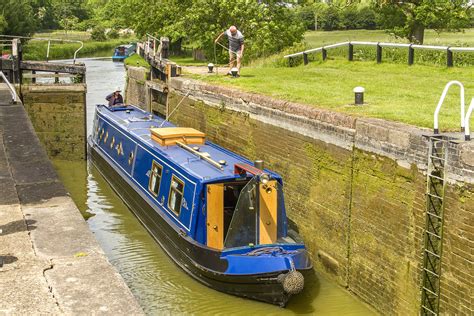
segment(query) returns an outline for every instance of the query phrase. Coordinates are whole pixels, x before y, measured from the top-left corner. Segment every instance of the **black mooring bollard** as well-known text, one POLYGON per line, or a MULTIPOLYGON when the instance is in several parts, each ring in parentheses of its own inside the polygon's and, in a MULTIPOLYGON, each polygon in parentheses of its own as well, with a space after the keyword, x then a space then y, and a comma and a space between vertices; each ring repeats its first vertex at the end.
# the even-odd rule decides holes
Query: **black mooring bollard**
POLYGON ((355 94, 355 105, 363 105, 364 103, 364 94, 365 90, 364 88, 359 86, 354 88, 353 91, 355 94))
POLYGON ((208 66, 208 73, 213 73, 214 64, 213 63, 209 63, 208 66))

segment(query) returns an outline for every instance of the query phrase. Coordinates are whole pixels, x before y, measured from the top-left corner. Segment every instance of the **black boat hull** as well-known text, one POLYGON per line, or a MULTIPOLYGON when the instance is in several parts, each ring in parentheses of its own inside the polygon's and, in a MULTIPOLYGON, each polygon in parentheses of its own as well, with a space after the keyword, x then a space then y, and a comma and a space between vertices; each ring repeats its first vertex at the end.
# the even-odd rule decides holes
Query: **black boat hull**
MULTIPOLYGON (((279 271, 272 273, 253 275, 230 275, 221 273, 227 268, 226 260, 220 259, 220 253, 209 248, 200 247, 188 240, 183 231, 176 231, 163 219, 124 178, 95 147, 89 141, 88 146, 89 159, 97 168, 114 190, 121 198, 132 212, 174 262, 194 278, 203 284, 216 290, 237 296, 244 297, 285 307, 290 297, 283 289, 282 285, 277 279, 279 275, 289 271, 279 271)), ((305 270, 299 270, 304 275, 313 268, 309 268, 305 270)))

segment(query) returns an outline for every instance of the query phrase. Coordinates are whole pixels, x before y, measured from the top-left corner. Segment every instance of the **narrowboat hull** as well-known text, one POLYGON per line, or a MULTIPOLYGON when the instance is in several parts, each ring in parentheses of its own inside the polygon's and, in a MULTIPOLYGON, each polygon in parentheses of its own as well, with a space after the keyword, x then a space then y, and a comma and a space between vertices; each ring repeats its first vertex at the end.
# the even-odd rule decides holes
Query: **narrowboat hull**
MULTIPOLYGON (((288 270, 246 275, 231 275, 223 273, 227 268, 227 261, 220 258, 221 253, 199 245, 182 230, 172 227, 163 216, 157 213, 147 202, 145 197, 137 191, 119 169, 114 167, 112 162, 95 147, 93 140, 88 139, 88 149, 89 159, 124 202, 161 247, 176 264, 201 283, 216 290, 230 294, 278 305, 284 307, 291 296, 285 292, 282 285, 278 280, 278 276, 288 272, 288 270)), ((297 269, 306 277, 313 269, 309 262, 306 269, 297 269)))

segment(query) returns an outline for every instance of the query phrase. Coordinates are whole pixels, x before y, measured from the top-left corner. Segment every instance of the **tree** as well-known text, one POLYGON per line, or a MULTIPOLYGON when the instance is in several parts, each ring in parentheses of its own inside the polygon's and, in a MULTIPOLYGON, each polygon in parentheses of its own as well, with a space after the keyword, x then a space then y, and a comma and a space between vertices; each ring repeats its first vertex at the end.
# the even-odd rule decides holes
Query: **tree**
POLYGON ((139 37, 148 33, 158 36, 168 36, 172 42, 178 45, 185 40, 192 48, 204 49, 208 57, 213 56, 214 40, 220 33, 232 25, 236 25, 244 34, 246 46, 246 56, 256 57, 270 54, 301 40, 305 29, 298 17, 295 10, 289 7, 286 2, 271 0, 264 1, 234 0, 161 0, 157 6, 157 0, 110 0, 100 13, 103 20, 113 20, 116 27, 132 27, 139 37))
POLYGON ((33 9, 31 5, 31 1, 25 0, 0 0, 0 12, 3 17, 4 22, 3 23, 4 33, 11 35, 30 36, 36 29, 38 24, 33 9))
POLYGON ((1 13, 0 16, 0 34, 3 34, 8 26, 8 24, 5 18, 1 13))
POLYGON ((234 24, 245 35, 246 56, 253 58, 269 55, 302 40, 305 29, 304 25, 298 17, 296 11, 287 7, 284 2, 268 1, 226 0, 221 1, 205 0, 195 0, 187 11, 185 17, 187 34, 194 46, 205 49, 207 56, 212 56, 214 44, 213 40, 222 32, 234 24))
POLYGON ((446 30, 456 30, 468 26, 469 22, 469 18, 470 0, 374 0, 375 4, 378 9, 381 16, 380 20, 388 22, 389 28, 395 35, 406 38, 411 42, 422 44, 424 40, 424 32, 426 28, 432 28, 439 32, 446 30), (394 25, 390 21, 393 16, 397 17, 399 25, 394 25))
POLYGON ((70 15, 72 16, 67 16, 62 18, 59 22, 59 23, 63 30, 65 30, 66 36, 68 31, 74 29, 74 26, 78 23, 79 19, 75 16, 70 15))

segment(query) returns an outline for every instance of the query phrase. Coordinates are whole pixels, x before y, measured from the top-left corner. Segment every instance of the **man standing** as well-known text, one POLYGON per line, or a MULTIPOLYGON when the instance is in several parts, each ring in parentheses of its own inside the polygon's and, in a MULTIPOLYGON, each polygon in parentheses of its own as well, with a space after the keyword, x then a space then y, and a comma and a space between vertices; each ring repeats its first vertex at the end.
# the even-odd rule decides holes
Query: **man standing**
POLYGON ((123 98, 121 94, 120 95, 121 89, 120 87, 117 87, 115 91, 106 97, 107 102, 108 100, 108 105, 110 106, 114 106, 118 104, 123 104, 123 98))
POLYGON ((236 26, 231 26, 229 29, 223 32, 216 38, 215 43, 217 43, 224 34, 227 38, 229 43, 229 66, 230 66, 228 74, 229 75, 231 74, 230 70, 234 67, 235 63, 238 70, 238 75, 240 75, 241 62, 244 50, 244 37, 241 32, 237 30, 236 26))

